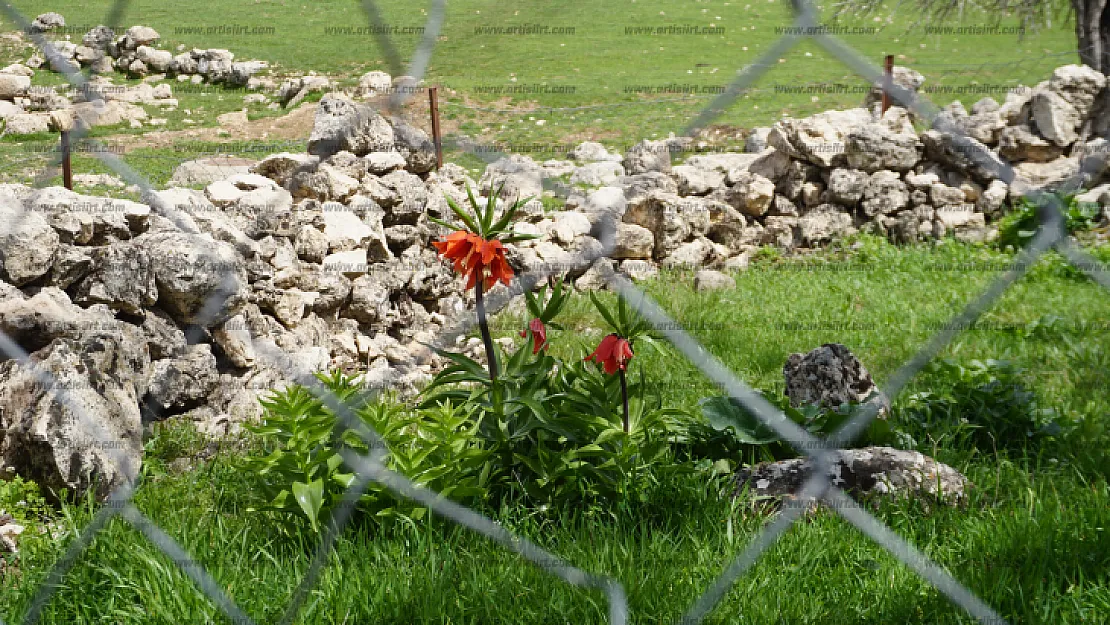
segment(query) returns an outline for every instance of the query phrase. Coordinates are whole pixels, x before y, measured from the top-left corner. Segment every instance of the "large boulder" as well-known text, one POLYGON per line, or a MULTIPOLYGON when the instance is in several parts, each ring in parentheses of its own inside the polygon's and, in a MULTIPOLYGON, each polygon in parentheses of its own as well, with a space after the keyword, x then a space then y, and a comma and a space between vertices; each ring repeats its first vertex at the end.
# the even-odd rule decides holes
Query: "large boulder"
MULTIPOLYGON (((835 460, 828 469, 828 476, 834 485, 857 497, 875 495, 886 498, 908 498, 921 500, 925 503, 942 502, 950 505, 964 503, 973 484, 955 469, 917 452, 877 446, 835 451, 835 460)), ((812 474, 813 462, 804 457, 738 468, 734 478, 734 497, 746 492, 753 497, 786 498, 790 505, 810 507, 818 505, 816 501, 796 501, 795 497, 812 474)))
POLYGON ((920 160, 919 142, 916 135, 896 133, 879 124, 865 124, 848 133, 845 148, 848 166, 870 172, 882 170, 908 171, 920 160))
POLYGON ((483 193, 487 195, 496 189, 500 188, 500 197, 510 202, 529 197, 540 197, 543 192, 544 168, 527 155, 512 154, 496 161, 487 166, 479 181, 479 186, 483 193))
POLYGON ((656 141, 644 140, 630 148, 625 155, 623 163, 625 171, 630 175, 641 174, 651 171, 666 172, 671 171, 671 164, 670 145, 664 141, 656 141))
MULTIPOLYGON (((790 355, 783 369, 786 385, 785 392, 792 406, 817 405, 826 408, 837 408, 844 404, 857 404, 865 401, 878 390, 869 373, 859 360, 842 344, 828 343, 805 354, 795 353, 790 355)), ((878 398, 884 405, 888 402, 879 394, 878 398)))
POLYGON ((58 338, 32 355, 29 370, 12 359, 0 364, 0 462, 57 494, 64 487, 81 493, 93 487, 97 496, 103 499, 112 489, 137 479, 141 463, 142 429, 138 400, 145 393, 150 363, 149 354, 138 330, 128 324, 116 322, 106 312, 94 323, 85 323, 77 337, 58 338), (50 375, 44 379, 35 373, 50 375))
POLYGON ((359 156, 364 156, 372 152, 393 150, 396 139, 393 129, 386 120, 368 105, 360 104, 341 94, 327 94, 321 99, 316 110, 313 129, 308 144, 308 153, 323 158, 329 157, 341 151, 347 151, 359 156))
POLYGON ((42 215, 31 211, 26 211, 20 206, 0 196, 0 277, 13 285, 22 286, 46 274, 51 269, 56 251, 60 243, 59 236, 42 215))
POLYGON ((129 242, 91 249, 90 256, 92 263, 88 273, 75 287, 74 300, 81 305, 105 304, 113 309, 140 316, 144 309, 155 304, 158 296, 153 267, 156 259, 152 258, 143 247, 129 242))
POLYGON ((31 79, 26 76, 7 73, 0 73, 0 99, 9 100, 26 95, 30 89, 31 83, 31 79))
POLYGON ((847 135, 860 126, 871 122, 870 113, 865 109, 860 108, 843 111, 828 111, 804 119, 784 119, 775 124, 768 136, 768 144, 794 158, 804 160, 822 167, 829 167, 841 163, 845 149, 847 135))
POLYGON ((436 153, 434 144, 424 131, 397 118, 393 118, 392 123, 394 138, 394 150, 404 158, 408 170, 413 173, 424 174, 434 169, 436 165, 436 153))
POLYGON ((211 327, 219 324, 238 313, 248 298, 248 281, 243 259, 231 245, 214 240, 211 236, 170 231, 145 234, 135 239, 135 244, 145 250, 150 257, 156 259, 153 268, 159 296, 158 303, 180 323, 195 324, 211 327))

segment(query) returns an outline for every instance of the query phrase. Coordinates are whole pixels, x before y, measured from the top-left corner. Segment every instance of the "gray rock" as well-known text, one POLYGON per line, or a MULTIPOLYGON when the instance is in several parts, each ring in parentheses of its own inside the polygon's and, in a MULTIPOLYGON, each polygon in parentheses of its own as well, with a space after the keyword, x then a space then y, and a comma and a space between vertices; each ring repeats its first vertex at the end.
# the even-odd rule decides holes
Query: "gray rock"
POLYGON ((1028 126, 1022 125, 1004 127, 1000 132, 998 141, 999 153, 1002 157, 1010 161, 1029 161, 1046 162, 1054 160, 1063 154, 1064 149, 1035 133, 1028 126))
POLYGON ((109 45, 115 37, 115 33, 113 29, 103 25, 99 25, 89 30, 82 38, 82 42, 83 46, 96 50, 103 51, 107 49, 109 45))
POLYGON ((568 153, 569 158, 581 164, 599 162, 614 162, 618 163, 622 160, 620 155, 611 153, 601 144, 596 142, 587 141, 580 144, 568 153))
POLYGON ((1031 103, 1033 119, 1037 128, 1044 137, 1060 147, 1067 147, 1078 138, 1078 127, 1082 122, 1082 118, 1078 110, 1069 102, 1053 91, 1044 90, 1034 93, 1031 103))
POLYGON ((157 259, 153 266, 161 306, 179 322, 200 324, 209 327, 219 324, 236 314, 247 301, 248 283, 243 259, 230 245, 216 241, 207 235, 198 235, 179 232, 146 233, 135 240, 135 244, 141 246, 151 258, 157 259))
POLYGON ((434 144, 424 131, 409 124, 398 118, 393 118, 392 125, 395 140, 394 148, 397 153, 404 157, 407 170, 413 173, 420 174, 426 173, 434 169, 436 165, 436 153, 434 144))
POLYGON ((700 270, 695 274, 694 281, 694 287, 696 291, 705 291, 735 288, 736 284, 735 279, 728 275, 719 271, 711 270, 700 270))
POLYGON ((725 173, 718 170, 702 168, 689 165, 677 165, 670 170, 677 184, 677 192, 682 195, 692 195, 703 196, 725 185, 725 173))
POLYGON ((235 157, 206 157, 184 162, 176 167, 170 181, 171 185, 182 186, 205 185, 228 178, 234 175, 249 173, 256 162, 252 160, 235 157))
POLYGON ((542 197, 543 189, 544 169, 529 156, 512 154, 488 165, 480 179, 479 184, 483 194, 489 195, 493 189, 501 188, 500 197, 505 200, 511 202, 530 197, 542 197))
POLYGON ((871 177, 865 171, 850 169, 838 168, 832 170, 829 175, 828 189, 829 199, 839 204, 850 207, 855 206, 863 196, 871 177))
POLYGON ((82 494, 95 486, 95 495, 102 500, 115 488, 137 479, 142 457, 142 425, 137 401, 145 393, 150 363, 148 354, 137 330, 128 324, 113 322, 107 315, 100 326, 85 325, 79 338, 59 338, 31 356, 36 369, 51 376, 52 382, 37 379, 31 371, 10 360, 0 365, 0 430, 5 434, 0 440, 0 461, 18 474, 36 481, 47 491, 67 488, 82 494))
POLYGON ((864 214, 868 216, 891 213, 905 207, 909 201, 909 195, 906 185, 895 172, 883 170, 871 174, 868 184, 864 191, 863 200, 861 206, 864 214))
POLYGON ((37 112, 31 113, 17 113, 10 116, 6 121, 4 132, 10 135, 27 135, 44 133, 49 132, 51 124, 51 118, 50 114, 37 112))
POLYGON ((928 130, 919 135, 925 147, 925 155, 928 159, 939 163, 948 168, 963 172, 984 183, 999 178, 1004 166, 997 156, 984 144, 974 139, 936 130, 928 130))
POLYGON ((156 304, 158 293, 152 265, 154 261, 142 246, 130 242, 95 248, 91 253, 92 266, 83 280, 77 284, 74 294, 74 301, 85 306, 96 304, 106 304, 112 309, 138 315, 146 308, 156 304))
MULTIPOLYGON (((915 95, 925 81, 925 77, 920 72, 904 66, 894 65, 892 69, 892 78, 895 85, 912 93, 915 95)), ((869 110, 875 110, 877 105, 881 105, 884 85, 882 81, 877 81, 865 97, 864 107, 869 110)), ((894 93, 891 93, 891 104, 900 104, 894 93)))
POLYGON ((727 196, 728 203, 747 216, 759 217, 767 213, 772 204, 774 196, 775 186, 772 181, 760 175, 748 172, 740 172, 736 177, 737 181, 729 188, 727 196))
POLYGON ((357 103, 339 94, 327 94, 319 103, 316 111, 313 129, 308 144, 308 153, 326 158, 344 149, 360 157, 373 152, 393 150, 395 143, 395 137, 393 129, 386 120, 369 106, 357 103))
POLYGON ((830 167, 840 163, 845 149, 847 135, 857 127, 871 122, 870 112, 862 108, 843 111, 828 111, 803 119, 784 119, 774 125, 768 136, 768 144, 794 158, 804 160, 822 167, 830 167))
MULTIPOLYGON (((789 397, 791 406, 818 405, 824 408, 836 408, 844 404, 857 404, 866 401, 877 389, 869 373, 859 360, 842 344, 828 343, 805 354, 795 353, 789 356, 783 370, 786 385, 785 394, 789 397)), ((884 398, 879 398, 883 406, 890 403, 884 398)))
POLYGON ((390 292, 387 286, 380 281, 376 275, 362 275, 352 282, 351 301, 342 313, 364 323, 375 323, 384 319, 388 314, 390 306, 390 292))
POLYGON ((611 257, 615 259, 650 259, 653 255, 655 243, 652 231, 639 225, 628 223, 618 223, 616 232, 615 245, 611 257))
POLYGON ((59 236, 41 214, 24 210, 20 207, 0 197, 0 276, 8 282, 17 286, 22 286, 44 275, 51 270, 55 254, 60 244, 59 236))
MULTIPOLYGON (((951 505, 965 502, 973 485, 968 479, 953 468, 915 451, 908 451, 885 447, 872 446, 859 449, 840 450, 836 452, 836 461, 830 466, 828 475, 834 485, 857 497, 872 495, 888 498, 908 498, 921 500, 925 503, 938 502, 951 505)), ((812 461, 801 458, 738 468, 734 478, 735 488, 733 496, 738 496, 746 490, 754 497, 785 497, 792 506, 816 507, 820 504, 815 500, 797 501, 796 497, 814 469, 812 461)))
POLYGON ((52 31, 65 26, 65 20, 63 16, 55 12, 49 12, 38 15, 31 23, 31 31, 35 33, 40 33, 52 31))
POLYGON ((623 162, 624 169, 628 174, 632 175, 655 171, 666 173, 671 170, 671 157, 669 144, 664 141, 656 141, 644 140, 630 148, 625 155, 623 162))
POLYGON ((851 214, 843 212, 841 208, 833 204, 822 204, 798 218, 799 237, 804 245, 812 246, 851 234, 855 233, 851 214))
POLYGON ((167 416, 183 412, 199 405, 206 400, 213 390, 218 378, 216 363, 209 344, 189 345, 180 355, 159 360, 154 362, 148 392, 144 399, 144 403, 147 409, 155 411, 159 416, 167 416))
POLYGON ((140 46, 152 44, 160 39, 160 35, 153 29, 149 27, 135 25, 128 29, 122 39, 120 47, 127 50, 135 50, 140 46))
POLYGON ((847 135, 845 148, 848 166, 870 172, 882 170, 909 171, 920 159, 919 143, 916 136, 911 134, 895 134, 879 124, 867 124, 856 128, 847 135))
POLYGON ((0 73, 0 99, 9 100, 26 95, 30 89, 31 83, 30 77, 20 75, 4 73, 0 73))
POLYGON ((597 161, 584 164, 576 168, 570 179, 571 185, 582 185, 596 187, 614 184, 618 179, 626 173, 623 167, 619 162, 609 161, 597 161))
POLYGON ((287 153, 283 152, 269 156, 250 167, 249 172, 268 177, 282 187, 287 187, 293 175, 300 171, 312 171, 318 166, 321 160, 319 156, 305 154, 287 153))

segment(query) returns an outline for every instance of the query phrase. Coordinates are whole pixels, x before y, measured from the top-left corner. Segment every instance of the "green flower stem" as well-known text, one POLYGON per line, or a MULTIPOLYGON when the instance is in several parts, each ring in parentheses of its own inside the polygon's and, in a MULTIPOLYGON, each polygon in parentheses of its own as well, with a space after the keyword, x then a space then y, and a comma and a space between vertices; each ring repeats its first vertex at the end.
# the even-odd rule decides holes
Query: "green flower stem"
POLYGON ((476 307, 479 325, 484 345, 487 355, 488 366, 491 382, 496 382, 498 375, 498 364, 494 346, 487 322, 485 307, 483 297, 483 287, 482 280, 478 279, 475 285, 476 307))
POLYGON ((629 412, 629 407, 628 392, 626 378, 626 373, 624 369, 619 369, 619 375, 621 386, 623 409, 623 427, 626 434, 630 433, 629 412))

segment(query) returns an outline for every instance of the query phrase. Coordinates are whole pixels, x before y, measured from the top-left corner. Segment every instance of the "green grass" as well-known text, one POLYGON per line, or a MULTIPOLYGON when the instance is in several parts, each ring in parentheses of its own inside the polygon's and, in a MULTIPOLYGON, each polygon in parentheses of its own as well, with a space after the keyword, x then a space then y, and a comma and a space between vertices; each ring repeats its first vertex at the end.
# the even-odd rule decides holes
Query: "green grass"
MULTIPOLYGON (((563 144, 593 137, 624 148, 642 138, 678 133, 744 65, 755 62, 778 38, 774 28, 789 25, 789 4, 781 0, 676 3, 659 0, 626 0, 604 7, 581 0, 557 3, 527 0, 507 5, 486 0, 462 0, 448 3, 446 17, 428 72, 427 81, 447 87, 441 108, 446 128, 490 142, 563 144), (625 27, 708 25, 725 28, 723 34, 626 35, 625 27), (533 24, 574 29, 574 34, 476 35, 475 27, 508 27, 533 24), (627 89, 643 86, 666 90, 677 86, 680 93, 634 93, 627 89), (526 93, 491 93, 489 89, 530 88, 526 93), (597 107, 580 110, 551 111, 541 107, 597 107), (497 109, 482 112, 467 106, 497 109)), ((316 70, 348 82, 369 69, 389 69, 373 35, 327 34, 326 28, 369 25, 359 3, 327 1, 300 4, 269 0, 226 2, 217 6, 202 0, 186 0, 170 5, 152 0, 132 0, 121 21, 124 25, 143 24, 155 27, 163 37, 162 46, 226 47, 242 58, 258 58, 276 63, 278 72, 316 70), (274 27, 272 34, 180 33, 176 27, 218 26, 274 27)), ((920 70, 927 78, 926 87, 943 89, 978 88, 1001 100, 1007 87, 1044 81, 1055 66, 1078 61, 1072 51, 1077 47, 1070 19, 1056 20, 1050 28, 1024 35, 927 35, 914 12, 891 9, 875 16, 842 18, 837 24, 847 27, 879 29, 869 34, 844 34, 843 39, 877 64, 885 54, 895 54, 898 63, 920 70)), ((811 41, 803 41, 716 122, 735 130, 769 124, 783 115, 802 116, 829 109, 859 105, 866 83, 811 41), (842 86, 824 93, 782 91, 817 83, 842 86)), ((105 18, 110 2, 61 0, 49 4, 73 25, 94 24, 105 18)), ((424 5, 392 1, 379 3, 385 22, 402 27, 424 26, 427 10, 424 5)), ((406 62, 421 37, 399 33, 392 39, 406 62)), ((961 98, 969 106, 981 96, 948 91, 929 95, 939 105, 961 98)), ((997 15, 967 10, 963 24, 992 23, 997 15)), ((30 16, 46 8, 41 2, 21 1, 13 3, 30 16)), ((412 114, 421 119, 427 103, 417 101, 412 114)), ((832 5, 823 6, 824 22, 832 23, 832 5)), ((1012 18, 1002 16, 1002 26, 1017 24, 1012 18)), ((559 155, 555 152, 535 156, 548 158, 559 155)))
MULTIPOLYGON (((1081 335, 1080 347, 1066 348, 1064 337, 1081 324, 1110 320, 1110 295, 1050 258, 1033 269, 983 319, 1018 329, 964 332, 942 355, 960 360, 1008 357, 1030 370, 1028 382, 1043 400, 1089 422, 1087 430, 1063 447, 1016 453, 961 449, 921 439, 923 450, 962 471, 976 484, 966 508, 927 509, 919 502, 882 503, 876 515, 1014 623, 1100 623, 1110 609, 1110 489, 1108 485, 1106 359, 1110 343, 1104 331, 1081 335)), ((939 271, 954 264, 1003 262, 1013 258, 984 248, 953 244, 900 248, 864 238, 862 249, 824 252, 825 271, 768 259, 737 275, 737 289, 703 294, 693 293, 688 275, 670 274, 647 286, 654 297, 743 379, 756 386, 781 390, 781 367, 787 355, 831 340, 849 345, 881 383, 946 321, 995 277, 990 271, 939 271), (804 332, 786 322, 841 324, 840 328, 804 332)), ((441 519, 413 526, 355 527, 344 533, 297 623, 606 623, 605 597, 560 583, 520 558, 441 519)), ((745 500, 728 501, 725 483, 698 473, 659 484, 646 501, 615 503, 608 509, 530 511, 519 507, 484 512, 586 571, 610 574, 624 583, 634 623, 673 623, 768 520, 745 500)), ((797 524, 739 581, 707 623, 965 623, 971 621, 930 586, 833 514, 824 511, 797 524)), ((174 457, 191 457, 205 444, 185 425, 161 428, 148 445, 145 482, 135 499, 139 508, 183 545, 245 611, 260 622, 274 622, 311 560, 311 543, 284 535, 276 518, 246 513, 252 481, 225 458, 178 474, 169 468, 174 457)), ((82 557, 47 610, 44 623, 221 623, 212 606, 168 560, 125 523, 115 521, 82 557)), ((11 623, 26 610, 31 593, 72 535, 55 540, 31 537, 17 564, 21 575, 6 578, 0 592, 0 616, 11 623)), ((643 351, 636 359, 669 403, 689 408, 714 390, 692 365, 672 352, 656 355, 643 351)), ((587 300, 578 297, 564 316, 568 330, 550 335, 556 351, 582 356, 601 335, 587 300)), ((61 525, 71 530, 89 521, 91 508, 69 507, 61 525)), ((510 312, 494 323, 503 336, 520 325, 510 312)), ((906 392, 931 388, 926 376, 917 378, 906 392)))

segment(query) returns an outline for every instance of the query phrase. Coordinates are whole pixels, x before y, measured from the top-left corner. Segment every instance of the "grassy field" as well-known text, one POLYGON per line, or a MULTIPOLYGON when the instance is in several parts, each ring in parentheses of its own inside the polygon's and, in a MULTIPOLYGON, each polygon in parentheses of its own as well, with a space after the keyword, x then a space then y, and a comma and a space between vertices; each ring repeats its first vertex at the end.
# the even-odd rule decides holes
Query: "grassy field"
MULTIPOLYGON (((963 471, 975 484, 967 508, 928 509, 920 503, 883 504, 877 516, 947 569, 1014 624, 1101 623, 1110 609, 1110 447, 1106 424, 1109 339, 1105 332, 1083 333, 1083 328, 1110 320, 1110 295, 1050 257, 1014 286, 983 318, 984 326, 964 332, 941 356, 961 361, 1005 357, 1026 368, 1025 380, 1043 402, 1084 425, 1074 437, 1035 451, 978 450, 948 445, 945 432, 918 433, 919 449, 963 471)), ((996 276, 991 267, 1012 257, 958 244, 900 249, 868 239, 860 250, 825 252, 822 268, 765 257, 737 277, 737 289, 704 294, 693 292, 689 276, 673 273, 647 285, 650 293, 742 378, 759 388, 781 392, 781 367, 787 355, 830 341, 846 343, 881 382, 996 276)), ((562 585, 522 559, 440 519, 414 525, 353 527, 343 535, 297 623, 602 623, 607 619, 604 596, 562 585)), ((514 507, 484 512, 586 571, 611 574, 625 584, 634 623, 673 623, 769 518, 745 500, 729 501, 725 480, 696 473, 660 482, 646 500, 596 508, 537 511, 514 507)), ((174 459, 194 455, 204 444, 187 426, 166 426, 149 442, 144 483, 135 499, 139 508, 179 541, 253 619, 274 623, 311 559, 310 541, 287 537, 273 517, 249 513, 251 477, 236 470, 231 451, 214 464, 202 460, 185 471, 170 468, 174 459)), ((823 512, 798 524, 734 587, 708 623, 964 623, 970 621, 927 584, 832 513, 823 512)), ((115 521, 80 559, 45 614, 44 623, 132 623, 171 624, 221 622, 214 609, 171 562, 125 523, 115 521)), ((67 532, 54 541, 29 530, 23 553, 0 588, 0 618, 17 622, 46 569, 93 512, 87 505, 67 507, 59 522, 67 532)), ((637 356, 666 403, 696 410, 697 399, 716 393, 695 368, 669 350, 637 356)), ((552 337, 556 351, 579 356, 596 341, 599 322, 586 300, 578 298, 563 315, 567 329, 552 337)), ((927 372, 916 379, 894 405, 939 382, 927 372)), ((494 324, 505 336, 521 322, 509 311, 494 324)))
MULTIPOLYGON (((561 156, 561 144, 594 138, 624 148, 642 138, 678 133, 747 64, 753 63, 780 37, 775 28, 789 25, 789 4, 780 0, 675 3, 662 0, 626 0, 603 7, 577 0, 555 4, 533 0, 504 4, 483 0, 448 2, 447 15, 428 69, 427 81, 447 87, 441 109, 446 130, 547 158, 561 156), (548 32, 493 34, 477 29, 524 27, 548 32), (645 35, 628 29, 673 26, 680 32, 645 35), (686 32, 690 28, 722 30, 686 32)), ((364 71, 390 68, 374 36, 328 29, 366 26, 370 23, 357 2, 328 1, 299 4, 266 0, 215 4, 189 0, 169 5, 153 0, 132 0, 120 21, 125 26, 142 23, 158 29, 164 46, 226 47, 242 58, 258 58, 276 63, 278 72, 318 70, 348 85, 364 71)), ((967 106, 987 94, 1001 101, 1006 90, 1019 84, 1031 85, 1048 77, 1053 67, 1077 61, 1073 28, 1065 18, 1038 32, 939 35, 925 30, 935 22, 919 20, 912 12, 894 9, 871 16, 848 16, 834 22, 832 4, 823 6, 825 23, 845 28, 842 39, 879 64, 886 53, 925 74, 931 98, 942 105, 960 98, 967 106)), ((777 61, 777 66, 718 119, 722 138, 734 138, 740 130, 771 123, 783 115, 803 116, 824 110, 858 105, 868 85, 811 41, 803 41, 777 61)), ((391 37, 402 59, 408 59, 421 38, 410 29, 424 26, 427 10, 421 3, 379 2, 385 23, 405 30, 391 37)), ((60 11, 71 25, 88 26, 103 21, 111 3, 106 0, 88 2, 23 0, 12 3, 30 16, 48 9, 60 11)), ((218 89, 210 97, 186 93, 181 108, 200 109, 197 119, 211 123, 216 114, 237 109, 238 96, 220 104, 218 89)), ((968 10, 959 26, 1017 25, 1011 17, 968 10)), ((426 116, 426 102, 416 102, 412 114, 418 120, 426 116)), ((180 114, 170 116, 170 128, 179 123, 180 114)))
MULTIPOLYGON (((1015 624, 1104 623, 1110 611, 1110 436, 1107 432, 1110 295, 1052 257, 1037 266, 941 355, 960 363, 995 358, 1016 362, 1040 401, 1074 424, 1074 434, 1051 445, 1023 450, 954 446, 950 430, 915 431, 918 449, 962 471, 976 484, 966 509, 927 509, 919 503, 885 503, 876 514, 1015 624)), ((523 144, 565 145, 592 138, 621 149, 642 138, 677 133, 744 66, 768 49, 789 17, 783 0, 720 3, 623 0, 619 3, 452 0, 427 78, 446 87, 442 112, 447 130, 548 159, 559 151, 535 152, 523 144), (648 35, 626 33, 625 27, 711 25, 725 30, 714 34, 648 35), (523 25, 574 29, 573 34, 477 34, 475 28, 523 25)), ((881 383, 999 274, 996 265, 1013 258, 986 248, 953 244, 897 248, 865 238, 861 248, 835 247, 804 267, 763 251, 731 290, 697 294, 687 273, 668 273, 647 285, 648 292, 742 379, 771 393, 782 393, 782 366, 787 356, 831 341, 848 345, 881 383)), ((562 585, 527 562, 440 519, 414 525, 352 527, 341 539, 297 623, 603 623, 607 612, 604 596, 562 585)), ((746 500, 729 501, 727 480, 697 471, 661 481, 644 501, 541 512, 518 507, 482 511, 586 571, 611 574, 625 585, 634 624, 674 622, 769 519, 746 500)), ((277 518, 247 512, 254 482, 234 462, 255 440, 226 447, 218 460, 192 460, 207 444, 188 427, 167 422, 150 436, 137 506, 188 551, 254 620, 275 623, 311 559, 311 541, 284 533, 277 518)), ((964 623, 970 620, 922 580, 833 514, 822 512, 799 523, 736 585, 708 623, 964 623)), ((277 75, 315 70, 349 85, 364 71, 389 68, 373 37, 325 30, 369 23, 356 2, 131 0, 120 23, 155 26, 164 46, 228 47, 239 57, 272 61, 277 75), (192 32, 219 27, 273 27, 268 33, 192 32)), ((965 103, 1043 80, 1058 65, 1076 61, 1073 28, 1066 20, 1035 34, 929 35, 908 11, 839 21, 841 26, 879 30, 843 38, 877 63, 888 52, 947 92, 929 94, 940 105, 958 99, 965 103)), ((175 564, 124 522, 114 521, 81 557, 45 613, 43 622, 182 625, 223 621, 175 564)), ((864 83, 810 42, 803 42, 718 120, 726 138, 776 119, 859 104, 864 83)), ((0 620, 18 622, 49 568, 95 512, 90 503, 68 505, 60 512, 19 504, 19 491, 0 488, 0 507, 28 511, 20 556, 5 555, 0 570, 0 620), (39 532, 48 520, 62 531, 56 538, 39 532)), ((251 156, 265 138, 184 148, 190 128, 213 127, 219 114, 241 109, 243 91, 179 89, 180 109, 162 116, 180 144, 140 146, 124 160, 160 186, 182 159, 215 150, 251 156)), ((695 411, 698 400, 718 392, 693 364, 668 350, 636 356, 665 403, 695 411)), ((581 357, 600 339, 600 322, 586 298, 570 303, 553 348, 566 357, 581 357)), ((104 19, 110 1, 14 1, 28 15, 60 11, 71 26, 92 26, 104 19)), ((1 171, 28 180, 41 158, 32 139, 0 138, 1 171)), ((385 21, 400 27, 422 26, 427 17, 423 4, 380 2, 385 21)), ((940 374, 923 371, 894 403, 899 409, 946 382, 940 374)), ((524 320, 510 310, 494 322, 499 335, 514 336, 524 320)), ((106 143, 148 131, 109 127, 93 133, 106 143)), ((90 154, 75 158, 77 173, 108 172, 90 154)), ((420 36, 409 32, 392 38, 407 60, 420 36)), ((29 50, 3 44, 0 61, 25 60, 29 50)), ((970 11, 962 24, 993 23, 994 16, 970 11)), ((61 84, 61 78, 40 71, 35 84, 61 84)), ((251 119, 275 114, 255 105, 251 119)))

